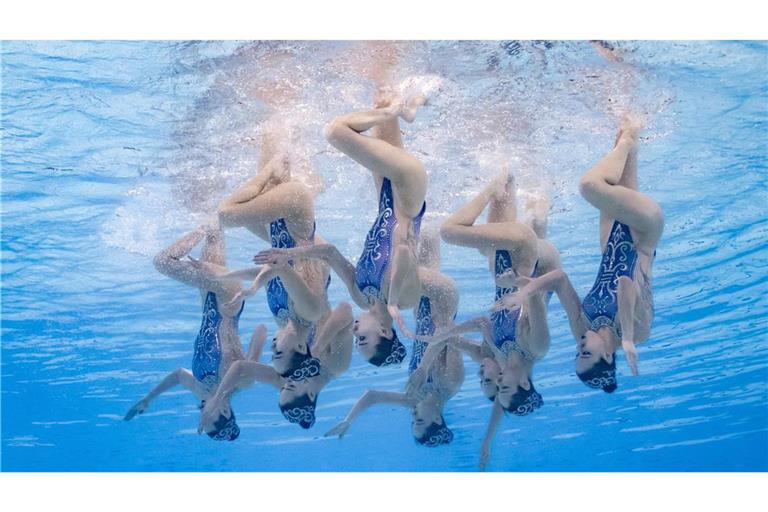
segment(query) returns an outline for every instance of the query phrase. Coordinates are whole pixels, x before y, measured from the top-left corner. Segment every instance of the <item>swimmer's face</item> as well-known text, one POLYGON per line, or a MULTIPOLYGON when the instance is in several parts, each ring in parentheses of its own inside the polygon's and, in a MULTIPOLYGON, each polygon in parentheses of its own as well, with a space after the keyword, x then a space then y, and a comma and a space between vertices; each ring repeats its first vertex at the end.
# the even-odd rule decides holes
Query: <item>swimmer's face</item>
POLYGON ((273 339, 272 344, 272 362, 274 369, 280 373, 287 372, 295 353, 306 354, 308 350, 306 340, 299 337, 295 329, 290 324, 280 330, 273 339))
POLYGON ((526 390, 530 390, 530 382, 524 374, 518 370, 508 367, 502 371, 497 381, 498 389, 497 399, 504 408, 509 408, 513 397, 521 387, 526 390))
POLYGON ((427 405, 423 400, 417 404, 412 410, 412 433, 415 438, 419 438, 423 436, 428 426, 433 423, 440 421, 440 415, 434 406, 427 405))
POLYGON ((368 312, 362 312, 353 325, 353 333, 356 339, 358 350, 365 359, 369 360, 375 355, 378 345, 382 338, 386 337, 387 333, 376 316, 368 312))
POLYGON ((494 359, 490 358, 484 358, 480 366, 478 374, 480 378, 480 386, 484 396, 490 399, 496 396, 497 390, 497 381, 501 373, 501 369, 494 359))
POLYGON ((291 403, 300 397, 304 395, 308 396, 310 400, 314 401, 316 398, 316 393, 310 389, 309 383, 309 379, 305 379, 300 381, 286 380, 281 388, 279 396, 279 404, 281 407, 291 403))
POLYGON ((589 329, 579 341, 577 345, 576 363, 575 364, 577 373, 582 373, 588 371, 602 357, 608 357, 606 354, 606 342, 599 334, 589 329))

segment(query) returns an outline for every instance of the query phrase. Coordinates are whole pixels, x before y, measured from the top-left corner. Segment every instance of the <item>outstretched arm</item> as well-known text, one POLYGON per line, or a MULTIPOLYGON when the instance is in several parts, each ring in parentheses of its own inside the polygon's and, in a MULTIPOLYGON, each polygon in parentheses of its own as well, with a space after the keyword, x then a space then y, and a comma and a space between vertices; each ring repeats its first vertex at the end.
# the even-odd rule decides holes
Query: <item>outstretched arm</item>
POLYGON ((260 359, 267 334, 267 329, 265 325, 259 324, 253 332, 247 355, 248 360, 256 362, 260 359))
POLYGON ((359 307, 367 309, 370 305, 367 299, 357 287, 355 276, 355 266, 341 254, 335 246, 329 243, 324 243, 284 249, 273 248, 261 252, 254 257, 254 264, 279 264, 283 261, 290 261, 297 258, 317 258, 326 261, 346 286, 352 299, 359 307))
POLYGON ((164 392, 178 385, 182 385, 196 395, 198 399, 203 399, 206 394, 205 388, 197 381, 189 370, 183 368, 179 368, 169 374, 143 398, 129 409, 124 418, 127 422, 138 414, 142 414, 148 407, 151 401, 164 392))
POLYGON ((499 423, 503 416, 503 409, 497 398, 494 402, 492 411, 487 428, 486 433, 481 445, 481 449, 479 465, 479 470, 484 471, 490 456, 490 452, 492 441, 499 423))
POLYGON ((376 404, 382 403, 386 403, 398 405, 406 407, 412 405, 410 401, 404 393, 369 390, 368 389, 353 407, 344 420, 328 431, 325 435, 326 437, 337 436, 340 438, 345 434, 354 419, 367 409, 376 404))
POLYGON ((566 273, 561 268, 547 273, 537 278, 530 278, 522 277, 518 278, 516 284, 520 287, 517 292, 505 295, 495 307, 497 309, 505 308, 512 309, 521 307, 529 297, 537 293, 552 291, 556 293, 568 317, 572 333, 576 339, 581 337, 587 329, 582 320, 581 307, 581 300, 572 285, 566 273))
POLYGON ((221 276, 223 278, 243 280, 250 281, 254 280, 260 272, 262 268, 261 266, 253 266, 253 267, 241 269, 230 271, 226 273, 221 276))

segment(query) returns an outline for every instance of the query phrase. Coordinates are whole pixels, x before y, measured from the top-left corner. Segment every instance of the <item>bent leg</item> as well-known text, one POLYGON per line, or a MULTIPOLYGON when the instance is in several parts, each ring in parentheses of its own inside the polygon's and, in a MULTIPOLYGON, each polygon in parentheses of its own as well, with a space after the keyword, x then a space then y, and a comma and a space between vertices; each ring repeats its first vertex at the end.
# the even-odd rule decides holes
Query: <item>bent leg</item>
POLYGON ((314 228, 314 200, 308 188, 299 182, 289 182, 279 184, 266 191, 257 183, 251 187, 245 186, 224 201, 219 208, 219 218, 224 227, 245 227, 264 239, 269 241, 269 235, 266 229, 268 224, 282 217, 286 222, 292 235, 305 240, 311 239, 314 228))
POLYGON ((629 156, 636 150, 636 141, 633 136, 622 133, 613 149, 580 179, 580 194, 591 204, 600 210, 602 220, 615 219, 628 225, 652 239, 659 237, 662 223, 662 214, 659 205, 649 197, 637 191, 620 184, 625 169, 629 162, 630 175, 623 181, 628 185, 636 185, 636 155, 629 156))
POLYGON ((386 107, 354 113, 336 118, 326 126, 325 135, 329 143, 373 173, 375 177, 386 178, 391 180, 404 214, 410 217, 415 217, 421 209, 426 195, 427 179, 426 172, 421 162, 415 157, 398 146, 399 130, 392 129, 392 122, 396 123, 397 115, 393 108, 386 107), (375 127, 379 128, 373 136, 366 136, 361 133, 375 127))

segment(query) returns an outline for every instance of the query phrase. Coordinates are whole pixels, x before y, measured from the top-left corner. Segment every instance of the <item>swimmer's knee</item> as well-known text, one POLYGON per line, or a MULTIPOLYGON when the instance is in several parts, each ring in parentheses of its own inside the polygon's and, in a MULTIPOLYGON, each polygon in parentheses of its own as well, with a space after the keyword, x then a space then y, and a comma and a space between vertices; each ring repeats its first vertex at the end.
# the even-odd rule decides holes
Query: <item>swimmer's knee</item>
POLYGON ((590 198, 594 198, 600 191, 601 187, 605 185, 605 181, 589 173, 581 177, 579 184, 579 191, 582 196, 589 201, 590 198))
POLYGON ((337 118, 326 124, 323 130, 323 134, 327 141, 333 144, 334 142, 343 139, 349 127, 337 118))
POLYGON ((164 273, 169 265, 171 257, 170 258, 169 254, 164 250, 155 255, 152 260, 154 268, 160 273, 164 273))

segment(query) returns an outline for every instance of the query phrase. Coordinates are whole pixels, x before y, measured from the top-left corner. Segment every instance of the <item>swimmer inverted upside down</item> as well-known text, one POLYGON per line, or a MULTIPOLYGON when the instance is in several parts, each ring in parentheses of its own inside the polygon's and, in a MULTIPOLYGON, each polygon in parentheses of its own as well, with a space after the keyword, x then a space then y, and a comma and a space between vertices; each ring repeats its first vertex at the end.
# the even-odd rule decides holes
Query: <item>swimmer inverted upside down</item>
MULTIPOLYGON (((412 416, 411 429, 413 437, 420 444, 431 448, 450 443, 453 439, 453 433, 446 424, 443 414, 446 403, 459 391, 464 380, 464 368, 461 353, 448 342, 429 344, 414 340, 409 367, 410 377, 404 393, 370 390, 366 391, 343 421, 327 432, 326 436, 344 436, 356 417, 375 404, 388 403, 410 408, 412 416)), ((415 313, 417 335, 432 335, 436 328, 444 330, 452 327, 458 304, 458 290, 454 281, 439 271, 439 240, 436 236, 422 236, 419 248, 419 267, 422 285, 422 295, 415 313)))
POLYGON ((407 353, 393 326, 393 319, 400 319, 400 310, 416 307, 422 294, 416 254, 420 225, 426 206, 425 199, 427 183, 426 171, 418 159, 403 149, 399 126, 399 118, 414 120, 416 110, 425 100, 423 96, 400 98, 385 90, 380 90, 373 109, 336 118, 326 127, 325 136, 331 144, 371 171, 379 198, 376 219, 366 238, 364 250, 355 267, 333 245, 329 244, 289 248, 275 248, 261 253, 254 258, 255 263, 264 264, 275 263, 282 259, 317 258, 325 260, 346 285, 354 302, 366 311, 360 315, 354 329, 361 355, 373 365, 384 366, 401 363, 407 353), (369 130, 370 136, 364 135, 369 130))
MULTIPOLYGON (((127 412, 124 419, 127 421, 144 412, 155 398, 177 385, 182 385, 195 395, 203 407, 216 390, 223 376, 232 365, 244 359, 258 359, 267 333, 263 327, 257 328, 253 334, 247 357, 243 353, 238 333, 238 321, 244 305, 242 300, 232 301, 241 289, 238 280, 221 280, 220 276, 227 273, 223 232, 216 225, 199 228, 181 238, 154 258, 155 268, 161 273, 178 281, 199 289, 203 303, 203 318, 199 333, 195 341, 191 370, 180 368, 170 373, 154 388, 127 412), (200 260, 184 259, 202 239, 204 243, 200 260)), ((219 415, 212 418, 205 431, 211 439, 232 441, 238 437, 240 430, 236 422, 234 414, 230 412, 227 416, 219 415)))
POLYGON ((568 316, 572 333, 577 343, 576 370, 578 376, 587 386, 611 393, 617 388, 615 352, 622 347, 633 375, 639 374, 636 344, 643 342, 649 338, 654 311, 651 285, 652 265, 664 225, 663 212, 655 201, 637 190, 637 162, 639 123, 628 117, 623 122, 615 141, 614 148, 580 179, 580 189, 582 196, 600 211, 600 243, 602 250, 602 258, 595 283, 583 300, 579 298, 566 274, 560 269, 532 279, 518 278, 519 291, 503 299, 504 307, 517 308, 531 295, 548 290, 555 291, 568 316))
MULTIPOLYGON (((547 294, 541 293, 529 297, 522 310, 499 308, 486 317, 480 317, 461 324, 432 338, 432 343, 450 337, 454 346, 467 352, 472 358, 481 363, 481 387, 485 396, 495 402, 481 451, 481 469, 487 463, 494 434, 504 412, 526 416, 542 405, 543 401, 532 382, 533 365, 545 356, 549 348, 550 338, 547 320, 547 294), (473 331, 482 332, 484 341, 479 344, 457 335, 473 331)), ((549 204, 541 198, 532 198, 526 206, 530 213, 530 226, 517 221, 516 190, 514 179, 506 168, 479 194, 445 221, 441 229, 442 237, 449 243, 477 249, 488 258, 490 270, 495 282, 495 300, 499 301, 516 290, 509 283, 509 276, 534 274, 560 268, 559 252, 545 237, 549 204), (489 210, 488 223, 476 225, 476 220, 487 206, 489 210)))

